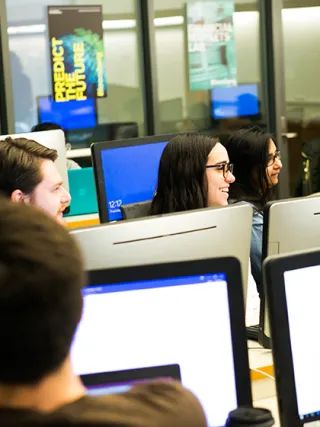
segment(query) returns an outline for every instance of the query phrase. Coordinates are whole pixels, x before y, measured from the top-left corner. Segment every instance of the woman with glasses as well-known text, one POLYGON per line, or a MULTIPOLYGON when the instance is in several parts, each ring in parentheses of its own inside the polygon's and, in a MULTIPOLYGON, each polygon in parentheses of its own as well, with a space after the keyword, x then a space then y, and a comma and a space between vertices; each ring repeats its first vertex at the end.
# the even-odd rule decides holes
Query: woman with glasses
POLYGON ((235 181, 232 171, 232 166, 229 162, 227 151, 217 139, 199 134, 193 133, 177 135, 168 143, 163 152, 160 162, 159 168, 157 189, 151 205, 151 214, 153 215, 184 211, 212 206, 223 206, 228 204, 229 190, 230 184, 235 181))
POLYGON ((259 127, 252 127, 237 131, 231 135, 229 139, 224 144, 228 152, 231 161, 234 165, 234 172, 237 179, 236 183, 231 186, 230 191, 230 203, 244 201, 250 203, 253 208, 253 220, 250 257, 251 259, 251 270, 256 283, 259 294, 262 292, 261 277, 262 251, 263 215, 264 205, 273 198, 274 186, 278 184, 278 179, 282 166, 280 154, 272 138, 271 134, 261 131, 259 127))

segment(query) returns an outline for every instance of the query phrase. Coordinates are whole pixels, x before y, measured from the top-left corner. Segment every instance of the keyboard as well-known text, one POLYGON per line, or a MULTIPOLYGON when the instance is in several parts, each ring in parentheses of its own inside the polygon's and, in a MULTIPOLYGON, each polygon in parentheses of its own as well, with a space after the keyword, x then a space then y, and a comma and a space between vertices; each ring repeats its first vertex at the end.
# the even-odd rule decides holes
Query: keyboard
POLYGON ((258 341, 259 329, 259 325, 254 325, 246 327, 246 336, 248 340, 258 341))

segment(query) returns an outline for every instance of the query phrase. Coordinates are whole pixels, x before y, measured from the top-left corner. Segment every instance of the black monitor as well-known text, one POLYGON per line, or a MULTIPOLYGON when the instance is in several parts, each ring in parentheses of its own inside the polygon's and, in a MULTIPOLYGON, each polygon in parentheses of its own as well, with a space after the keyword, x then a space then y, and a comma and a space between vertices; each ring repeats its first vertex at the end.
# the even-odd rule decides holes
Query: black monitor
POLYGON ((202 404, 210 427, 220 427, 224 425, 229 412, 239 406, 252 404, 248 356, 244 320, 244 305, 240 263, 235 257, 222 258, 148 265, 93 271, 88 272, 89 285, 83 288, 84 312, 72 345, 71 357, 75 374, 85 375, 100 372, 110 372, 137 369, 148 367, 178 365, 180 370, 182 384, 196 395, 202 404))
POLYGON ((100 223, 121 220, 122 218, 121 209, 121 205, 149 201, 152 199, 157 186, 158 170, 160 159, 164 148, 168 142, 175 135, 172 134, 168 135, 162 135, 98 143, 93 144, 91 148, 94 168, 98 201, 100 223))
POLYGON ((320 415, 320 395, 318 391, 320 382, 320 371, 318 367, 320 354, 319 339, 320 261, 320 250, 302 251, 285 255, 276 255, 264 261, 265 285, 265 291, 268 299, 275 377, 276 381, 279 413, 281 425, 295 427, 306 426, 310 421, 310 425, 319 425, 320 415))
POLYGON ((152 381, 181 381, 180 367, 176 364, 172 364, 170 365, 147 367, 117 371, 106 372, 81 375, 82 382, 87 389, 88 395, 99 396, 110 394, 116 394, 128 391, 135 385, 152 381))
POLYGON ((135 122, 113 122, 109 123, 101 123, 96 126, 93 132, 92 137, 92 143, 100 142, 104 142, 114 140, 120 140, 138 137, 138 124, 135 122))

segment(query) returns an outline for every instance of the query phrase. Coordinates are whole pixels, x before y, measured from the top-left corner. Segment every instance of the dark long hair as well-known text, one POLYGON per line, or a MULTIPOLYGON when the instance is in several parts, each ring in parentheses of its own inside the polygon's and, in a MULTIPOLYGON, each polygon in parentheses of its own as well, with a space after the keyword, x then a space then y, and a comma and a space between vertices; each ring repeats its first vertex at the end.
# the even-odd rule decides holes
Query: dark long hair
POLYGON ((179 135, 173 138, 166 146, 162 154, 159 167, 157 190, 152 202, 150 212, 152 215, 169 213, 189 210, 207 207, 208 203, 208 188, 205 170, 208 156, 218 141, 217 139, 199 134, 193 133, 179 135))
POLYGON ((269 133, 263 132, 258 126, 252 127, 241 129, 233 133, 224 145, 228 152, 230 163, 234 163, 234 174, 236 178, 236 182, 231 185, 229 192, 230 201, 248 201, 254 204, 261 211, 264 206, 273 196, 273 190, 269 183, 266 169, 268 161, 269 149, 270 140, 274 137, 269 133))

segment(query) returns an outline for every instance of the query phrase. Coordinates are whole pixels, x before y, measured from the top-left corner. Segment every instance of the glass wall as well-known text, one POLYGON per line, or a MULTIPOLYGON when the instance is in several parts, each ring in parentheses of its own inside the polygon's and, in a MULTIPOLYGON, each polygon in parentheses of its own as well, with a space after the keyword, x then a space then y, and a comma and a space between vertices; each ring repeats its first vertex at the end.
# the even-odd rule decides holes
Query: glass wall
MULTIPOLYGON (((318 72, 320 65, 320 50, 319 46, 320 30, 320 0, 285 0, 282 16, 284 43, 285 88, 286 92, 286 112, 288 123, 288 129, 295 137, 290 139, 288 143, 289 176, 290 194, 300 196, 306 191, 302 188, 302 175, 303 169, 301 151, 305 150, 310 155, 310 149, 315 152, 320 152, 320 89, 318 72), (307 148, 303 147, 304 143, 308 143, 307 148)), ((320 182, 314 182, 313 192, 320 192, 320 182)), ((309 192, 310 188, 305 190, 309 192)))
POLYGON ((218 108, 219 101, 226 101, 230 94, 206 90, 190 91, 188 86, 188 73, 185 8, 187 1, 179 0, 154 0, 155 15, 156 53, 158 72, 158 88, 160 123, 160 132, 174 132, 182 130, 198 130, 211 129, 215 132, 220 133, 228 132, 255 121, 264 128, 264 105, 262 97, 262 79, 260 53, 260 17, 258 9, 259 1, 255 0, 248 2, 241 0, 235 0, 234 25, 237 59, 238 85, 244 85, 238 89, 258 95, 257 105, 258 113, 252 116, 246 114, 230 112, 229 117, 221 117, 218 108))
MULTIPOLYGON (((97 117, 99 126, 96 132, 96 140, 109 140, 107 129, 103 124, 116 123, 133 123, 133 126, 128 126, 123 133, 113 134, 114 138, 137 136, 137 126, 139 135, 145 135, 143 103, 143 86, 141 68, 141 59, 137 21, 137 0, 120 0, 116 2, 102 0, 103 12, 103 25, 107 76, 108 96, 97 101, 97 117)), ((39 104, 39 97, 46 97, 52 94, 49 53, 49 43, 47 27, 47 6, 61 5, 97 5, 96 0, 6 0, 13 91, 16 132, 25 132, 38 122, 39 104)), ((73 135, 72 143, 81 141, 81 137, 73 135)), ((82 135, 86 140, 89 135, 82 135)))

